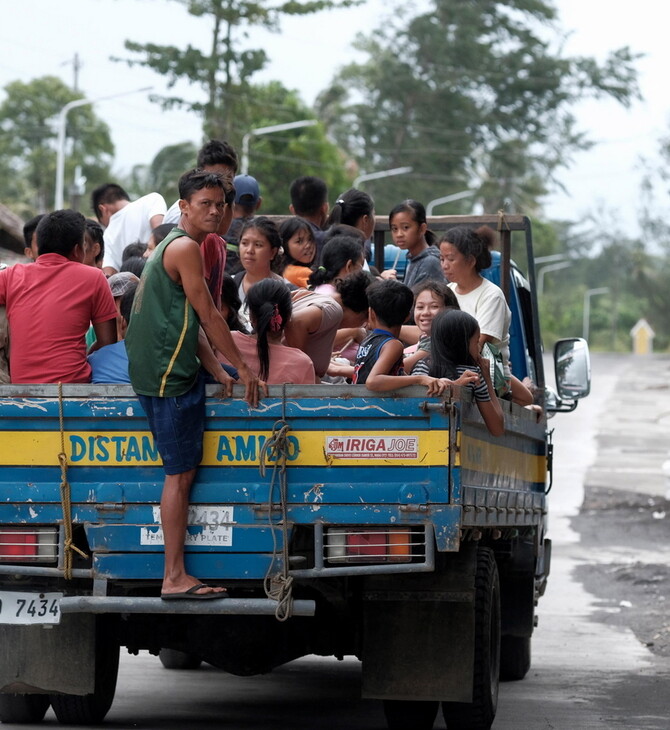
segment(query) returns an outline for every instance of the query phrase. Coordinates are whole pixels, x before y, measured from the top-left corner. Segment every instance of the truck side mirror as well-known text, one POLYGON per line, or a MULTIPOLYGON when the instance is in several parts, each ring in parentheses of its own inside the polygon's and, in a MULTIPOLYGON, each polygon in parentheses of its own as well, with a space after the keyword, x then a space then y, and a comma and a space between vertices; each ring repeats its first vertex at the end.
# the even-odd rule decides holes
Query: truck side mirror
POLYGON ((590 392, 591 379, 590 356, 587 342, 581 338, 566 338, 556 342, 554 350, 555 379, 560 400, 574 401, 586 397, 590 392))

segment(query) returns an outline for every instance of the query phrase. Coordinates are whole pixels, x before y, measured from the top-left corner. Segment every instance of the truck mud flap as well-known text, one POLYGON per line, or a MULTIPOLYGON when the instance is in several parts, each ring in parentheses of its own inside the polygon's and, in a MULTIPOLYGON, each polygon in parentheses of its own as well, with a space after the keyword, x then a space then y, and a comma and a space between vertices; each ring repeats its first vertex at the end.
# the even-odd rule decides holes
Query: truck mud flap
POLYGON ((474 580, 476 564, 476 546, 464 546, 460 553, 442 555, 434 574, 381 577, 367 580, 364 593, 363 666, 363 696, 367 698, 405 700, 446 700, 454 702, 471 702, 474 665, 474 580))
POLYGON ((80 695, 94 692, 95 644, 95 632, 96 620, 94 615, 61 616, 60 624, 46 627, 35 625, 30 626, 0 625, 0 688, 1 692, 20 693, 27 691, 59 692, 80 695))

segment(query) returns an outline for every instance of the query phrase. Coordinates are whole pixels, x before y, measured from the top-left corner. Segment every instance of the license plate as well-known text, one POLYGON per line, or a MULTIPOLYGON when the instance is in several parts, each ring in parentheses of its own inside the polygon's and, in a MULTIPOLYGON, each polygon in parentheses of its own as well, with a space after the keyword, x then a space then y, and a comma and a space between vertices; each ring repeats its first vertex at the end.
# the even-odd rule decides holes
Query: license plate
POLYGON ((30 593, 7 591, 0 591, 0 624, 26 625, 33 624, 58 624, 60 620, 60 599, 64 597, 62 593, 30 593))

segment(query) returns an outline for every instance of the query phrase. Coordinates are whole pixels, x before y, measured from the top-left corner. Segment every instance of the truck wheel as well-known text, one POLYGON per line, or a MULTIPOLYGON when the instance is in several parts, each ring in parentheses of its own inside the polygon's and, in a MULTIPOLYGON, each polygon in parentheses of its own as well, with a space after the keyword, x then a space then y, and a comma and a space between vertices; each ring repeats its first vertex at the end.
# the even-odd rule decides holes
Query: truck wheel
POLYGON ((0 694, 0 722, 21 724, 32 723, 38 723, 42 721, 50 704, 49 695, 39 694, 0 694))
POLYGON ((384 710, 389 730, 432 730, 439 707, 439 701, 418 701, 384 700, 384 710))
POLYGON ((50 695, 51 705, 58 720, 61 724, 90 726, 102 722, 113 702, 117 680, 119 661, 119 646, 113 637, 103 630, 104 626, 99 626, 96 639, 95 674, 94 692, 86 695, 56 694, 50 695))
POLYGON ((531 664, 531 637, 522 637, 503 635, 501 639, 500 681, 515 681, 523 679, 529 671, 531 664))
POLYGON ((498 694, 500 665, 500 588, 497 568, 493 552, 487 548, 478 548, 475 580, 475 631, 473 693, 473 703, 442 702, 443 714, 448 730, 489 730, 495 718, 498 694))
POLYGON ((202 660, 198 656, 184 652, 172 649, 162 648, 159 653, 159 658, 164 668, 168 669, 189 670, 199 669, 202 660))

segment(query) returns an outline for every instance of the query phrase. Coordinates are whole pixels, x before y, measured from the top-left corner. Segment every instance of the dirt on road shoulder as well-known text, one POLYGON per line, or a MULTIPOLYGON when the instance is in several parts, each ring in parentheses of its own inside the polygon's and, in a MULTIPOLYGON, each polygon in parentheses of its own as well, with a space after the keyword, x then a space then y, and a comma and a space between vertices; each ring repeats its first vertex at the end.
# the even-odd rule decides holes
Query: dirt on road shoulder
POLYGON ((658 655, 670 657, 670 501, 663 498, 587 485, 581 511, 571 522, 573 529, 578 532, 589 563, 577 567, 576 576, 588 592, 600 599, 602 608, 593 616, 597 620, 612 625, 630 627, 642 644, 658 655))

